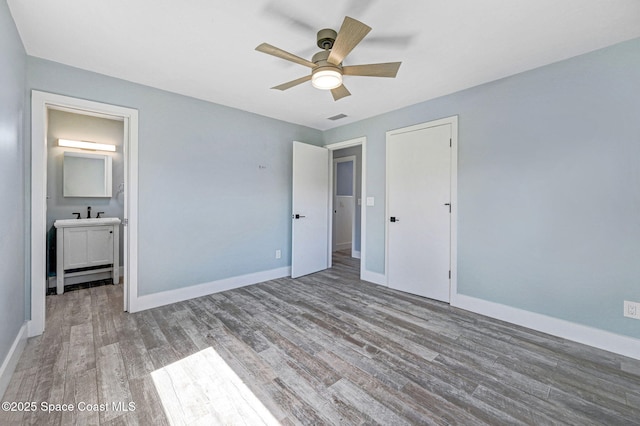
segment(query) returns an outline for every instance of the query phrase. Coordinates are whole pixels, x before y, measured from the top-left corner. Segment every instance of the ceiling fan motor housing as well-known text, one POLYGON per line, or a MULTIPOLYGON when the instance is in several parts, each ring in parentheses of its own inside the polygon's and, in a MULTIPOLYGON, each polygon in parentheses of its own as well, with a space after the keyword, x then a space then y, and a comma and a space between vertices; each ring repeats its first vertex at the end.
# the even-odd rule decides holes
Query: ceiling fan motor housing
POLYGON ((312 85, 317 88, 326 90, 329 89, 333 89, 342 85, 342 74, 343 74, 341 65, 335 65, 327 61, 330 54, 330 50, 324 50, 315 54, 311 61, 317 65, 312 71, 312 85))
POLYGON ((327 50, 332 48, 335 40, 337 36, 337 32, 331 29, 323 29, 317 32, 317 45, 319 48, 327 50))
POLYGON ((330 51, 324 50, 320 51, 313 55, 311 62, 312 62, 320 66, 326 65, 330 65, 327 61, 328 57, 329 57, 330 51))

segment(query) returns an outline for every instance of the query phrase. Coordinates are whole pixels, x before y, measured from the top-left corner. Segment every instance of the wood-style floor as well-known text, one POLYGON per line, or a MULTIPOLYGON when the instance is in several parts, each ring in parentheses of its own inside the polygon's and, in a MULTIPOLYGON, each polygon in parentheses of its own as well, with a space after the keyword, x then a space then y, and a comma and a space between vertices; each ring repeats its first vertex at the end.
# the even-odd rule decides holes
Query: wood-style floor
POLYGON ((178 424, 395 424, 528 424, 623 425, 640 424, 640 361, 624 357, 470 313, 443 304, 359 281, 357 260, 338 255, 332 269, 295 280, 280 279, 134 314, 122 313, 122 287, 116 284, 47 297, 47 321, 45 334, 29 340, 3 401, 37 403, 35 411, 0 412, 0 424, 68 425, 72 424, 147 425, 178 424), (41 403, 74 405, 71 412, 54 405, 48 414, 41 403))

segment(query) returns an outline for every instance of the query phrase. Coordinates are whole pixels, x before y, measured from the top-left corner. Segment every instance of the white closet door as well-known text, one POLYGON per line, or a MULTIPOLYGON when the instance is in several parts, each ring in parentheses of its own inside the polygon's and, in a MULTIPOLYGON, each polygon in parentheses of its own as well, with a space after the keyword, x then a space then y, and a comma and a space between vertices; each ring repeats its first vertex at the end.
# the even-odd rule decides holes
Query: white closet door
POLYGON ((403 131, 391 132, 387 140, 387 206, 388 218, 387 274, 389 287, 438 300, 450 302, 450 213, 451 191, 451 124, 403 131))

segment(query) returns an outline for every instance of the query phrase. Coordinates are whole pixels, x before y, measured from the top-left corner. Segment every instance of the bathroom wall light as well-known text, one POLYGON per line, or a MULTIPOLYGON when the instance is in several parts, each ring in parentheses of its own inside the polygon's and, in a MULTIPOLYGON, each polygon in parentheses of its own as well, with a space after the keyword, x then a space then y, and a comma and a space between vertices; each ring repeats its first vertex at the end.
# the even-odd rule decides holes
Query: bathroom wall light
POLYGON ((97 150, 115 152, 117 147, 115 145, 96 143, 92 142, 80 141, 69 140, 63 139, 58 139, 58 146, 75 148, 91 150, 97 150))

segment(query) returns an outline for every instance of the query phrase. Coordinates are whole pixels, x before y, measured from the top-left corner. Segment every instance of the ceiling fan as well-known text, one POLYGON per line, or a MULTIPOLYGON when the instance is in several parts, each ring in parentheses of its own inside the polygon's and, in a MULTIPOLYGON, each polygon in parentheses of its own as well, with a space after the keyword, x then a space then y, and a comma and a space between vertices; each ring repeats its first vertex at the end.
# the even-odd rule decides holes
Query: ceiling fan
POLYGON ((271 88, 284 91, 307 81, 311 80, 313 87, 324 90, 330 90, 335 101, 352 94, 343 85, 343 75, 395 78, 402 62, 396 62, 360 65, 343 66, 342 61, 363 39, 371 31, 370 27, 352 18, 346 16, 338 33, 331 29, 322 29, 317 34, 317 45, 323 50, 315 54, 310 61, 266 43, 259 44, 256 50, 311 68, 311 74, 282 84, 271 88))

